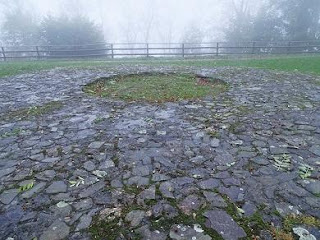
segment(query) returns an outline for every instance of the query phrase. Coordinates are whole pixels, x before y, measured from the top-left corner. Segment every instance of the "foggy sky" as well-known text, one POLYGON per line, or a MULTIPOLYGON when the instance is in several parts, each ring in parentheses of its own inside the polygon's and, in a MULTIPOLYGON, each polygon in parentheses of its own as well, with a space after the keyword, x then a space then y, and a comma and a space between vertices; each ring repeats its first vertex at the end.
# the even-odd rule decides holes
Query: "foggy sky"
MULTIPOLYGON (((228 22, 228 17, 231 13, 231 4, 232 0, 9 0, 11 3, 16 2, 19 7, 33 15, 36 20, 40 21, 42 17, 49 14, 54 15, 66 14, 71 15, 81 14, 86 16, 102 27, 106 41, 111 42, 182 42, 185 32, 191 27, 199 29, 202 33, 205 41, 219 41, 223 40, 223 28, 225 28, 228 22)), ((251 11, 255 11, 260 2, 252 0, 251 7, 251 11)), ((0 21, 3 20, 3 13, 9 9, 0 9, 0 21)))

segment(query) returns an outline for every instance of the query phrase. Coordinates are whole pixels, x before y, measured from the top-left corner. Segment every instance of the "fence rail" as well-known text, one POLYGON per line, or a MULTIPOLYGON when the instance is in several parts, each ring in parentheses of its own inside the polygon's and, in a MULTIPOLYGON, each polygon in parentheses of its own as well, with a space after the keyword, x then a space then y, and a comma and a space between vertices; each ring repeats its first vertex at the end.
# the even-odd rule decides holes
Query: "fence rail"
POLYGON ((282 41, 278 42, 226 42, 204 43, 129 43, 97 44, 75 45, 43 46, 9 46, 0 48, 0 60, 7 61, 18 59, 32 59, 41 60, 63 58, 112 58, 110 59, 125 57, 150 57, 173 56, 179 57, 198 56, 212 56, 239 55, 285 54, 297 54, 320 53, 320 41, 293 41, 287 42, 282 41))

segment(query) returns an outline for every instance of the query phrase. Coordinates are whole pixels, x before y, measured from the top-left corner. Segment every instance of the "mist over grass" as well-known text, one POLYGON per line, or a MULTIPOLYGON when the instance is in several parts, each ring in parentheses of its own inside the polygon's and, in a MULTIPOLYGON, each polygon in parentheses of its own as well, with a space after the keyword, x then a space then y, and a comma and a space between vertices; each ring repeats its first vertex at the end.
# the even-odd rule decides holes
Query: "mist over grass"
POLYGON ((41 61, 9 62, 0 64, 0 77, 10 76, 14 75, 42 70, 52 69, 57 67, 70 68, 70 67, 75 68, 110 67, 117 66, 120 64, 129 66, 132 65, 155 66, 185 66, 208 67, 214 67, 225 66, 258 68, 290 72, 297 71, 302 73, 306 73, 320 75, 320 56, 296 56, 292 57, 278 57, 259 59, 255 58, 249 59, 206 59, 151 59, 147 60, 129 59, 106 61, 92 61, 88 60, 84 61, 41 61))

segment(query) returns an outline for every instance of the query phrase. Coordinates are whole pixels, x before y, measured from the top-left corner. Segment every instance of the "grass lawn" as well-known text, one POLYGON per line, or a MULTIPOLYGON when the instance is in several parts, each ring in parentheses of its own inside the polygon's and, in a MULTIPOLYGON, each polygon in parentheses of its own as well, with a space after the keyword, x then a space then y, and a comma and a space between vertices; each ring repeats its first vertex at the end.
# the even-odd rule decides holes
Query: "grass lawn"
POLYGON ((165 102, 170 101, 177 101, 185 99, 197 99, 209 95, 214 96, 226 90, 227 89, 227 85, 221 81, 208 78, 199 78, 194 75, 180 74, 140 74, 136 75, 130 75, 118 76, 111 79, 101 79, 86 86, 84 90, 90 94, 102 97, 108 97, 129 101, 165 102))
POLYGON ((22 73, 26 73, 38 70, 49 69, 57 67, 65 67, 88 68, 97 66, 102 67, 109 67, 116 66, 120 64, 129 65, 148 65, 155 66, 159 65, 164 66, 168 65, 173 66, 196 66, 209 67, 224 66, 247 67, 261 68, 268 69, 291 72, 292 71, 300 71, 298 72, 320 75, 320 56, 293 56, 287 57, 279 56, 271 58, 271 57, 259 59, 260 58, 236 59, 226 59, 222 60, 218 59, 171 59, 167 60, 163 59, 156 59, 152 58, 147 60, 145 59, 118 60, 110 61, 93 61, 89 60, 85 61, 33 61, 0 63, 0 77, 14 75, 22 73))

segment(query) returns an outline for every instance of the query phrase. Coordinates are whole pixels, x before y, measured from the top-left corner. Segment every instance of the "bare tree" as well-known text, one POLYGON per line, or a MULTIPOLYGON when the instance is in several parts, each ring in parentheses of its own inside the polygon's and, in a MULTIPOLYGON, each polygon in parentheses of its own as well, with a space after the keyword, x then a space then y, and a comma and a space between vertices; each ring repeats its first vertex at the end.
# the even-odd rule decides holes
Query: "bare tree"
POLYGON ((69 15, 76 16, 84 16, 86 15, 86 11, 84 9, 84 5, 82 0, 70 0, 66 1, 64 0, 60 0, 60 4, 62 12, 64 12, 69 15))
POLYGON ((144 12, 145 14, 141 16, 140 26, 141 32, 143 36, 143 39, 145 43, 148 43, 150 39, 150 35, 153 27, 154 25, 155 15, 154 6, 155 6, 153 1, 148 1, 147 9, 145 10, 148 10, 144 12))

